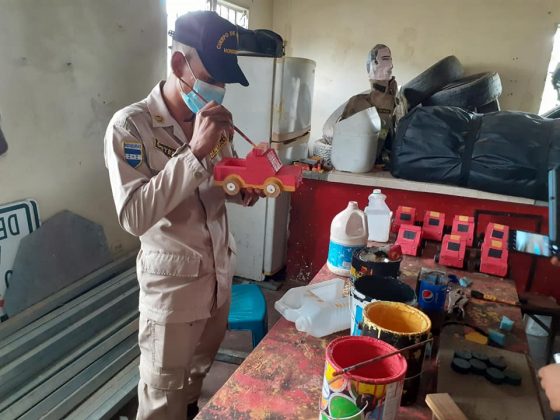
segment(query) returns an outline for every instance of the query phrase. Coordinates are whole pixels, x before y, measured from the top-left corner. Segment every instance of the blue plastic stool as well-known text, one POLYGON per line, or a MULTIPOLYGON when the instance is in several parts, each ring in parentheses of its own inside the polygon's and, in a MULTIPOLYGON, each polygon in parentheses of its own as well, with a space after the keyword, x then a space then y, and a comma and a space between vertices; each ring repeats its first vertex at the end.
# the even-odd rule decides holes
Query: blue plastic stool
POLYGON ((268 331, 267 310, 266 300, 259 286, 252 284, 234 284, 232 287, 232 297, 228 320, 228 329, 235 330, 250 330, 252 333, 252 339, 253 347, 256 347, 268 331))

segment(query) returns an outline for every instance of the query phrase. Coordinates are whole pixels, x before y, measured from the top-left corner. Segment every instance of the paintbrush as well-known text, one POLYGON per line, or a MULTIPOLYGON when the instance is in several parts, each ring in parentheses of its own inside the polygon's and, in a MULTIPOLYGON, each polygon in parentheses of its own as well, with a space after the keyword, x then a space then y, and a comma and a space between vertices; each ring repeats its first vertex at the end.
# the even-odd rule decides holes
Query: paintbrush
MULTIPOLYGON (((232 124, 235 131, 245 140, 254 147, 257 147, 255 143, 245 134, 236 126, 232 124)), ((193 88, 190 84, 186 82, 181 79, 191 90, 198 97, 199 97, 206 105, 209 101, 204 98, 203 96, 193 89, 193 88)))
POLYGON ((513 301, 504 300, 500 299, 493 295, 485 293, 475 290, 471 290, 471 297, 474 298, 489 301, 508 305, 513 306, 520 306, 519 302, 513 301))
POLYGON ((363 366, 375 363, 382 360, 412 349, 419 347, 433 340, 434 339, 430 338, 421 342, 402 348, 390 353, 372 358, 355 364, 342 369, 333 373, 333 379, 329 383, 335 380, 336 377, 348 372, 354 370, 363 366))

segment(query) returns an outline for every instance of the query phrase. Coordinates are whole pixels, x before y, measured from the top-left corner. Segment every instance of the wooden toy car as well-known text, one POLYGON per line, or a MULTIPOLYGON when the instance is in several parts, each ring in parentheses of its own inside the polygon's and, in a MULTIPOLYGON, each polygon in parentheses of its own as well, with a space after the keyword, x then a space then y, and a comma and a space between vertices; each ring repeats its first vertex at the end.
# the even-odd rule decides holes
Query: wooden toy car
POLYGON ((404 224, 400 226, 396 242, 395 243, 396 245, 400 245, 403 254, 408 255, 417 256, 420 248, 422 237, 422 232, 421 227, 407 224, 404 224))
POLYGON ((490 237, 486 237, 481 249, 480 268, 480 272, 502 277, 506 277, 508 270, 508 260, 509 252, 507 247, 502 240, 492 239, 490 237))
POLYGON ((504 248, 507 248, 508 244, 509 236, 509 226, 504 225, 495 223, 488 223, 485 233, 483 242, 490 240, 496 240, 501 241, 504 248))
POLYGON ((466 237, 459 235, 451 234, 443 236, 442 246, 440 252, 435 257, 435 262, 445 266, 459 268, 465 268, 466 242, 466 237))
POLYGON ((493 223, 489 223, 487 226, 481 247, 480 264, 479 268, 480 272, 503 277, 507 276, 508 268, 508 261, 509 253, 508 249, 509 231, 509 226, 493 223))
POLYGON ((451 234, 455 235, 459 235, 464 237, 466 241, 466 245, 469 247, 473 246, 475 232, 475 228, 474 217, 458 215, 454 217, 451 234))
POLYGON ((392 232, 398 232, 401 225, 414 225, 415 223, 416 209, 411 207, 399 206, 397 209, 392 227, 392 232))
POLYGON ((445 222, 445 214, 443 213, 432 211, 426 211, 422 228, 423 234, 423 238, 428 240, 441 241, 443 234, 445 222))
POLYGON ((217 163, 214 168, 214 181, 216 185, 221 186, 228 195, 237 195, 242 188, 255 188, 263 190, 267 197, 274 198, 278 196, 282 191, 293 192, 302 184, 302 168, 295 166, 286 166, 282 164, 276 152, 265 143, 262 143, 251 150, 245 159, 241 158, 226 158, 217 163))

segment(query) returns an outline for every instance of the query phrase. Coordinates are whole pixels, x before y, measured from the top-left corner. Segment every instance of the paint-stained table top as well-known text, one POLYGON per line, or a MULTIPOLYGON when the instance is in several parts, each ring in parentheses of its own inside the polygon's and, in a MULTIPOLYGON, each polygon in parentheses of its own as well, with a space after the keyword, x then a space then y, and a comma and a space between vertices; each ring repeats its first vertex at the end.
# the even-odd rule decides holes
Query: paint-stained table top
MULTIPOLYGON (((281 318, 261 342, 201 411, 196 419, 318 419, 326 346, 334 337, 349 333, 346 331, 319 339, 297 331, 293 323, 281 318)), ((489 302, 471 299, 466 308, 466 320, 484 329, 493 328, 497 329, 502 315, 506 315, 515 322, 513 331, 508 334, 505 348, 512 351, 528 353, 528 345, 522 322, 521 312, 518 308, 489 302)), ((399 408, 399 419, 431 419, 431 413, 424 402, 425 393, 435 392, 437 372, 436 362, 434 358, 425 363, 421 392, 414 406, 399 408)), ((492 294, 502 299, 518 300, 514 282, 478 273, 465 273, 460 271, 446 270, 460 276, 467 275, 473 282, 471 288, 492 294)), ((405 257, 401 265, 401 279, 414 287, 417 274, 422 266, 427 267, 434 266, 433 260, 426 258, 405 257)), ((324 266, 311 283, 324 281, 336 277, 324 266)))

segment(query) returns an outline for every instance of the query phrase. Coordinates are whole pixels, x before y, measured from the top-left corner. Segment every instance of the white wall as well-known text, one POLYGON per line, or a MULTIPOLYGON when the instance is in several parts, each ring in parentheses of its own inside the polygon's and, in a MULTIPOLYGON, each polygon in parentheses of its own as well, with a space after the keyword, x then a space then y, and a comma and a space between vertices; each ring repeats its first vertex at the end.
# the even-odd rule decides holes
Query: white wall
POLYGON ((0 0, 0 109, 3 130, 9 144, 9 152, 0 158, 0 204, 30 197, 38 200, 43 220, 64 209, 68 209, 103 225, 112 250, 116 255, 137 245, 136 239, 124 232, 118 225, 103 158, 103 136, 110 117, 117 109, 145 97, 158 80, 165 77, 166 31, 164 2, 151 0, 0 0))
POLYGON ((249 29, 272 29, 273 21, 273 5, 272 0, 230 0, 230 2, 249 9, 249 29))
POLYGON ((312 121, 312 138, 320 138, 324 121, 337 106, 354 94, 369 88, 365 66, 366 53, 377 43, 386 43, 393 51, 394 73, 399 84, 403 84, 439 59, 452 54, 456 55, 465 66, 467 72, 496 71, 500 73, 504 89, 500 101, 503 109, 514 109, 532 112, 538 111, 556 25, 560 20, 560 1, 556 0, 394 0, 390 1, 370 0, 273 0, 273 29, 287 40, 287 54, 294 56, 306 57, 317 61, 316 79, 312 121))

